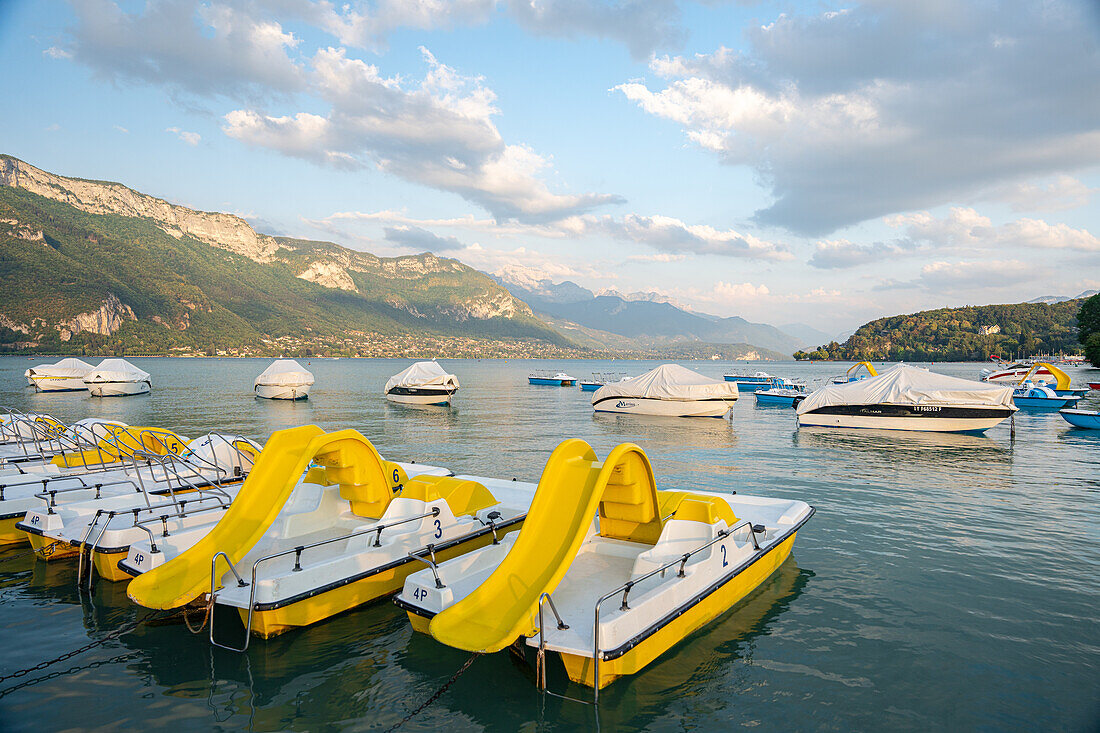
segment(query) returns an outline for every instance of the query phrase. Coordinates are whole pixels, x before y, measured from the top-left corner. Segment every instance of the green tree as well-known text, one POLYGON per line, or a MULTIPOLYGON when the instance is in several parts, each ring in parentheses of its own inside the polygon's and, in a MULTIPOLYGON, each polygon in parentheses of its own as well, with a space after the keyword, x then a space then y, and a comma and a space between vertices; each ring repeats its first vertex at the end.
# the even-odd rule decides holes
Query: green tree
POLYGON ((1086 356, 1093 366, 1100 367, 1100 293, 1086 300, 1082 306, 1077 316, 1078 332, 1079 341, 1084 345, 1086 356))

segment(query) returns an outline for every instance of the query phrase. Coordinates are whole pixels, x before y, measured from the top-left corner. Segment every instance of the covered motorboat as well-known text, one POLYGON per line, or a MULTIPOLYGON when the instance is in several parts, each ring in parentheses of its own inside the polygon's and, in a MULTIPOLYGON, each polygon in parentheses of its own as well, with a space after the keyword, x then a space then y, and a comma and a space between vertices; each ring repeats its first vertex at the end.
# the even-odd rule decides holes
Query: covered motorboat
POLYGON ((92 397, 125 396, 148 393, 151 388, 150 374, 140 369, 124 359, 105 359, 93 370, 84 376, 83 381, 92 397))
POLYGON ((682 417, 724 417, 739 397, 737 383, 716 380, 675 364, 665 364, 632 379, 604 385, 593 394, 592 404, 596 412, 605 412, 682 417))
POLYGON ((799 426, 867 428, 945 432, 979 432, 989 429, 1012 415, 1017 409, 1012 400, 1012 387, 982 383, 939 374, 899 363, 874 377, 842 385, 828 385, 809 395, 797 408, 799 426))
POLYGON ((314 375, 300 365, 297 361, 290 359, 280 359, 275 361, 254 380, 254 391, 257 397, 268 399, 298 400, 308 398, 308 394, 314 382, 314 375))
POLYGON ((86 375, 94 370, 93 366, 77 358, 65 358, 55 364, 42 364, 27 370, 26 375, 31 385, 35 387, 36 391, 44 392, 59 391, 80 391, 88 389, 83 380, 86 375))
POLYGON ((547 462, 523 527, 494 544, 409 575, 395 603, 407 612, 413 627, 452 647, 483 653, 526 647, 537 650, 539 685, 545 689, 546 652, 558 653, 571 680, 598 690, 619 677, 635 673, 732 608, 780 568, 790 554, 796 534, 815 512, 803 501, 707 491, 657 491, 650 462, 638 445, 620 444, 602 462, 588 443, 574 438, 559 445, 547 462))
POLYGON ((422 361, 415 363, 389 379, 384 390, 387 400, 397 403, 419 405, 449 405, 454 394, 460 387, 456 376, 448 373, 434 361, 422 361))

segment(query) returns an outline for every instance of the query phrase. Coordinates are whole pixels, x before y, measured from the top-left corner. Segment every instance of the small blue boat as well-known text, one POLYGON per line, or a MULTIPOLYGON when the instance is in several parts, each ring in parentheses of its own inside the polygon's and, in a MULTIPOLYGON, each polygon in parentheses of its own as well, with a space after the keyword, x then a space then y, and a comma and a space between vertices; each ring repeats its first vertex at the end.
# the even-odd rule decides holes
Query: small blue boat
POLYGON ((548 386, 572 386, 576 383, 577 379, 563 372, 554 373, 551 371, 545 372, 536 372, 529 375, 529 384, 533 385, 548 386))
POLYGON ((599 389, 603 384, 603 382, 592 380, 580 380, 579 384, 581 391, 588 392, 593 392, 599 389))
POLYGON ((776 387, 766 390, 760 390, 753 392, 757 405, 781 406, 788 407, 794 407, 806 397, 806 393, 804 389, 799 387, 776 387))
POLYGON ((1068 422, 1075 427, 1098 430, 1100 430, 1100 412, 1077 409, 1062 409, 1059 414, 1068 422))
POLYGON ((727 382, 733 382, 737 384, 739 392, 753 392, 757 390, 770 388, 778 386, 779 379, 776 377, 765 372, 758 372, 753 375, 726 374, 723 379, 727 382))
POLYGON ((1030 382, 1026 382, 1013 391, 1013 400, 1015 405, 1020 408, 1039 409, 1058 409, 1074 407, 1081 398, 1080 396, 1062 396, 1057 394, 1054 389, 1048 387, 1035 385, 1030 382))
POLYGON ((594 392, 606 384, 625 380, 631 378, 624 373, 593 373, 589 379, 583 379, 579 381, 580 389, 585 392, 594 392))

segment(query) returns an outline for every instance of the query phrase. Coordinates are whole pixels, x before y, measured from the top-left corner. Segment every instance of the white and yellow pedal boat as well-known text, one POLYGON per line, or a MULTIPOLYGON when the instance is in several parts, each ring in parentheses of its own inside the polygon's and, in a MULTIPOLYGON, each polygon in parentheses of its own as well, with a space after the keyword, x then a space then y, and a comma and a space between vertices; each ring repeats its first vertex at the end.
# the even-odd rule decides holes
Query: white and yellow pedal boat
MULTIPOLYGON (((689 635, 734 606, 776 571, 789 556, 796 533, 815 511, 805 502, 709 492, 656 491, 650 462, 639 447, 621 444, 602 463, 584 440, 562 442, 548 461, 522 531, 496 544, 409 576, 395 603, 407 612, 414 627, 449 645, 474 652, 496 652, 520 641, 539 649, 542 660, 547 649, 559 654, 572 681, 599 689, 622 675, 634 674, 689 635)), ((545 665, 539 681, 545 687, 545 665)))
POLYGON ((0 466, 0 546, 26 541, 26 532, 16 527, 29 511, 45 506, 137 492, 143 482, 151 486, 163 472, 152 465, 168 457, 178 457, 188 452, 188 440, 170 431, 155 428, 99 423, 82 425, 78 423, 67 429, 64 444, 70 450, 42 457, 34 463, 19 462, 0 466))
POLYGON ((32 495, 37 504, 15 526, 15 530, 26 533, 39 558, 49 561, 87 553, 91 566, 105 579, 113 581, 127 580, 131 577, 119 570, 116 564, 127 555, 130 543, 145 537, 168 517, 174 517, 184 524, 202 521, 212 513, 223 512, 233 500, 242 480, 250 471, 262 447, 243 437, 212 433, 188 443, 184 451, 157 456, 135 452, 133 464, 124 470, 73 477, 41 487, 32 495), (66 488, 65 482, 75 480, 83 482, 66 488))
MULTIPOLYGON (((212 613, 225 608, 238 612, 246 630, 244 650, 252 633, 265 638, 324 619, 398 591, 409 573, 497 541, 520 526, 536 486, 517 482, 452 475, 446 469, 385 461, 365 438, 353 429, 326 434, 314 425, 273 433, 230 508, 215 526, 163 563, 153 556, 166 552, 179 537, 156 538, 156 549, 134 546, 121 568, 139 574, 127 589, 132 601, 149 608, 182 608, 197 601, 206 604, 212 613)), ((211 641, 219 646, 235 647, 215 641, 211 623, 211 641)))

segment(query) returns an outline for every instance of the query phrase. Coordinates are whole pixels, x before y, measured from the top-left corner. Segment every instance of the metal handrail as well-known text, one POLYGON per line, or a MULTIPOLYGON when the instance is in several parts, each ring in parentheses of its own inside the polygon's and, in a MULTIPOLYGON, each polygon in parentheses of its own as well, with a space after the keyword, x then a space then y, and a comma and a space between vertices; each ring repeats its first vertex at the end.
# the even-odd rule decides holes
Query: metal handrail
MULTIPOLYGON (((146 532, 149 536, 151 553, 159 553, 154 537, 154 532, 147 525, 160 521, 164 526, 163 538, 169 536, 166 525, 168 519, 181 519, 206 512, 226 510, 229 505, 221 502, 220 505, 188 510, 185 505, 183 511, 176 515, 165 514, 134 522, 133 526, 146 532)), ((181 504, 193 503, 190 501, 182 501, 181 504)), ((204 500, 200 498, 197 502, 204 500)))
POLYGON ((734 526, 719 531, 716 537, 703 545, 682 555, 678 558, 636 579, 632 579, 598 599, 595 604, 594 611, 593 645, 594 671, 594 704, 598 704, 599 686, 599 667, 601 652, 599 643, 600 627, 600 608, 602 603, 622 592, 624 597, 619 611, 629 610, 627 598, 631 589, 639 583, 659 573, 663 575, 664 571, 678 564, 680 568, 676 578, 686 578, 685 568, 690 557, 726 539, 735 531, 747 527, 755 552, 760 552, 761 548, 756 538, 756 530, 750 520, 743 520, 734 526))
POLYGON ((245 583, 224 551, 220 551, 213 556, 212 561, 211 604, 209 618, 211 629, 210 637, 211 643, 225 649, 241 652, 247 651, 251 632, 252 620, 254 609, 258 567, 263 563, 284 556, 295 554, 295 565, 291 572, 301 571, 300 559, 303 551, 309 549, 377 532, 376 542, 380 540, 381 530, 439 515, 440 511, 439 507, 433 507, 431 511, 423 514, 405 518, 385 525, 375 526, 337 537, 319 541, 263 556, 254 561, 251 570, 251 583, 245 583), (244 647, 238 648, 218 644, 213 638, 213 620, 216 603, 214 590, 215 586, 214 567, 218 555, 225 557, 238 581, 238 587, 250 586, 250 590, 246 623, 246 638, 244 647))

